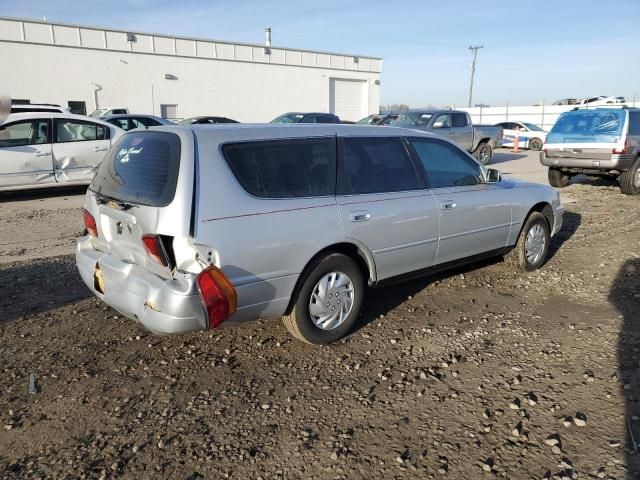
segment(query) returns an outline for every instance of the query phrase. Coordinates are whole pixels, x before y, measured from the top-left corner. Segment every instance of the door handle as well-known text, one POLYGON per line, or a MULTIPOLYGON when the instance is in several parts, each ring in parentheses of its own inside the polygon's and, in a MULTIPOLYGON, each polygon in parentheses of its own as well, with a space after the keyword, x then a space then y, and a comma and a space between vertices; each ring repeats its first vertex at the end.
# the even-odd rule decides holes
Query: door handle
POLYGON ((366 211, 353 211, 350 213, 350 217, 353 222, 359 222, 368 221, 371 217, 370 213, 366 211))
POLYGON ((97 152, 102 151, 106 151, 107 149, 107 147, 105 147, 95 146, 94 148, 93 146, 93 151, 97 152))
POLYGON ((50 156, 51 154, 51 152, 36 151, 33 155, 37 157, 50 156))
POLYGON ((442 202, 440 205, 442 210, 452 210, 456 208, 456 203, 452 201, 445 201, 447 202, 442 202))

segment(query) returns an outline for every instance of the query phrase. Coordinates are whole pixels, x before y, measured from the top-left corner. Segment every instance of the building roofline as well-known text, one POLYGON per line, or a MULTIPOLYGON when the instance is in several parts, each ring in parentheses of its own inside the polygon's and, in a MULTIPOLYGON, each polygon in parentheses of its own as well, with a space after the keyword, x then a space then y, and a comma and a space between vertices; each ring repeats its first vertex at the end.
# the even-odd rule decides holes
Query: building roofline
MULTIPOLYGON (((118 32, 167 38, 193 41, 210 42, 221 44, 246 46, 251 47, 265 48, 264 44, 227 41, 201 37, 193 37, 173 35, 152 32, 148 32, 90 25, 84 25, 71 23, 47 21, 35 19, 16 17, 0 16, 0 20, 16 21, 76 28, 82 28, 90 30, 118 32)), ((345 53, 305 49, 292 47, 272 46, 268 47, 277 50, 286 50, 320 54, 346 56, 347 57, 356 57, 366 59, 383 61, 383 57, 379 57, 349 53, 345 53)))

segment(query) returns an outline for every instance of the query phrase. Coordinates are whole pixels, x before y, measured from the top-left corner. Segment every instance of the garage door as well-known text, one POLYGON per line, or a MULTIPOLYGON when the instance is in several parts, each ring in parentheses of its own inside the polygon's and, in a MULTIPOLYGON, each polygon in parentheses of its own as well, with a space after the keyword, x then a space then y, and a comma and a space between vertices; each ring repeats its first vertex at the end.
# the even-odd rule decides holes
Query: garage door
POLYGON ((356 121, 368 115, 366 88, 366 81, 341 79, 332 78, 330 81, 330 112, 339 116, 341 120, 356 121))

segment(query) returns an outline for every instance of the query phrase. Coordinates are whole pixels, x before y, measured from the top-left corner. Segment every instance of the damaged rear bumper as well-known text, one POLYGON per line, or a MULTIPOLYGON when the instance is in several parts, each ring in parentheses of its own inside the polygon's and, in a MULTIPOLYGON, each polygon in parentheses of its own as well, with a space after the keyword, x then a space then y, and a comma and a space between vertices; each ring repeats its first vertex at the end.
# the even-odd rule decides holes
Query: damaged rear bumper
POLYGON ((154 333, 169 334, 190 332, 207 329, 206 316, 195 283, 195 275, 178 273, 171 279, 164 279, 143 269, 135 264, 127 263, 95 249, 90 236, 85 236, 78 240, 76 251, 76 264, 81 277, 87 287, 99 298, 125 316, 138 321, 146 328, 154 333))

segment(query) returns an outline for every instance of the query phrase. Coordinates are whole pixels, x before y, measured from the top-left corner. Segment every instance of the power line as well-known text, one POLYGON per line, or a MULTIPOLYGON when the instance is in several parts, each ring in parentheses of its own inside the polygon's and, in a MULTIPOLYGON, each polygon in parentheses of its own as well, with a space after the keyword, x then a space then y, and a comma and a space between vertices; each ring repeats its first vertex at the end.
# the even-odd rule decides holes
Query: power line
POLYGON ((473 58, 471 68, 471 79, 470 83, 469 96, 468 107, 471 107, 472 105, 473 86, 474 80, 476 62, 478 49, 485 48, 481 45, 479 46, 469 46, 469 50, 473 50, 473 58))

